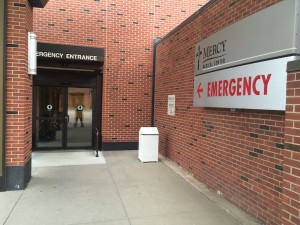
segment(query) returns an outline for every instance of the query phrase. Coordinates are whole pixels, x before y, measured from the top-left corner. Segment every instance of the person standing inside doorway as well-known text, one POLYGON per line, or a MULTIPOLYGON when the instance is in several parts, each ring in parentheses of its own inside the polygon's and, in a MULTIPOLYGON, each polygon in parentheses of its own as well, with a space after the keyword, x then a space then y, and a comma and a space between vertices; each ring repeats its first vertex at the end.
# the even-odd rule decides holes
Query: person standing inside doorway
POLYGON ((83 106, 80 104, 79 104, 76 109, 75 114, 75 122, 74 127, 77 127, 77 123, 79 119, 80 120, 81 126, 82 127, 84 127, 83 120, 83 106))

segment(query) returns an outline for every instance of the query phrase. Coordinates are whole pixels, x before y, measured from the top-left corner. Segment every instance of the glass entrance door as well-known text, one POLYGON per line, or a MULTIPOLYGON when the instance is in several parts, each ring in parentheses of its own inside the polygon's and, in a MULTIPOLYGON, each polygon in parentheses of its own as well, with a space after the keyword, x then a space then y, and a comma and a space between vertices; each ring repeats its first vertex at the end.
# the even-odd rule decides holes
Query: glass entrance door
POLYGON ((67 147, 73 147, 92 146, 92 132, 93 134, 92 125, 92 119, 93 115, 92 104, 93 88, 68 88, 68 94, 67 98, 68 102, 67 106, 67 115, 69 121, 67 127, 67 147))
POLYGON ((64 94, 65 96, 65 91, 63 87, 37 87, 36 98, 36 102, 35 113, 36 117, 35 122, 35 146, 38 148, 63 148, 63 143, 65 126, 64 109, 65 101, 64 94))
POLYGON ((92 131, 93 111, 92 107, 93 99, 93 88, 56 87, 41 87, 40 85, 37 89, 35 99, 36 97, 35 126, 35 136, 34 146, 39 149, 43 148, 50 149, 59 149, 92 147, 92 141, 93 129, 92 131))

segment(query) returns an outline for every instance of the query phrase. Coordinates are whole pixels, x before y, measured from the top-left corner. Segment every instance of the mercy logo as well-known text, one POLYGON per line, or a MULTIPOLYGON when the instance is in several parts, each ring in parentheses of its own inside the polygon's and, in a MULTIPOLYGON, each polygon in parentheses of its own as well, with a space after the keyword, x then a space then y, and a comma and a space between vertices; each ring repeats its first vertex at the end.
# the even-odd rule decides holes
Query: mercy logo
POLYGON ((203 58, 204 62, 209 60, 222 57, 226 55, 225 52, 225 48, 227 40, 225 40, 223 41, 218 43, 207 47, 203 49, 204 53, 203 58))
POLYGON ((208 45, 205 47, 201 48, 200 44, 197 48, 196 46, 195 61, 196 65, 195 66, 196 73, 206 72, 205 71, 205 69, 209 69, 214 67, 219 66, 225 63, 226 50, 226 46, 227 40, 223 40, 223 41, 218 42, 215 44, 208 45))

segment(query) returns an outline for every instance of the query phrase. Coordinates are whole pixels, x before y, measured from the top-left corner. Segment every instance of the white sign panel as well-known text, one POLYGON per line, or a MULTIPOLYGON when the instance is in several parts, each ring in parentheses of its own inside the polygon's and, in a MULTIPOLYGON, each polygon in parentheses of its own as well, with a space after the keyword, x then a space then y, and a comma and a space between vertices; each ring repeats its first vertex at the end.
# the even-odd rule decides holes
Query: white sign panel
POLYGON ((196 76, 194 82, 194 106, 207 107, 238 108, 272 110, 285 110, 286 102, 286 90, 287 74, 286 70, 287 62, 295 60, 297 57, 292 56, 266 61, 260 62, 218 71, 196 76))
POLYGON ((168 95, 168 115, 173 116, 175 116, 175 95, 168 95))
POLYGON ((195 64, 194 73, 197 75, 214 71, 252 62, 298 54, 300 53, 299 45, 300 43, 299 27, 299 16, 296 15, 300 10, 300 0, 287 0, 276 4, 241 20, 199 42, 195 47, 195 64))
POLYGON ((36 75, 37 73, 37 36, 36 34, 32 32, 28 32, 28 74, 32 75, 36 75))

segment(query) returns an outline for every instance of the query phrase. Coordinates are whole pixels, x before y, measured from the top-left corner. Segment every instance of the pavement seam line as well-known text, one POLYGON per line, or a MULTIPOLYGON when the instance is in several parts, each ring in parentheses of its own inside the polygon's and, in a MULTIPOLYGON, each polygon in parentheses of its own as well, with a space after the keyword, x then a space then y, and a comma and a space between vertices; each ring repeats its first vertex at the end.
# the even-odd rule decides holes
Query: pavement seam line
MULTIPOLYGON (((6 224, 13 211, 20 200, 23 195, 25 191, 25 189, 24 189, 19 197, 10 211, 8 215, 3 224, 4 225, 6 224)), ((36 171, 38 168, 35 169, 35 170, 36 171)))
POLYGON ((107 167, 112 179, 116 189, 119 197, 120 199, 125 212, 130 225, 131 225, 131 222, 127 211, 124 203, 122 199, 118 188, 116 184, 116 182, 113 176, 111 171, 109 162, 105 159, 104 154, 103 156, 106 162, 107 167))

